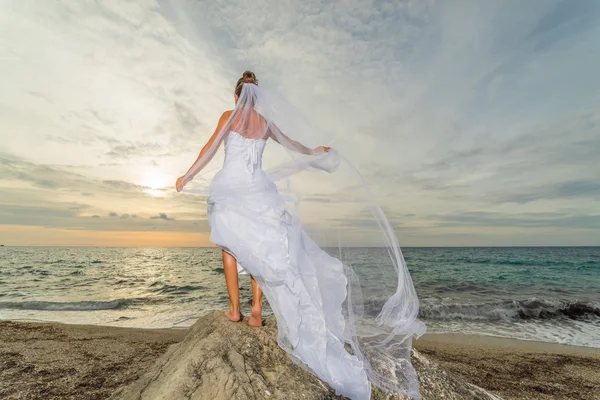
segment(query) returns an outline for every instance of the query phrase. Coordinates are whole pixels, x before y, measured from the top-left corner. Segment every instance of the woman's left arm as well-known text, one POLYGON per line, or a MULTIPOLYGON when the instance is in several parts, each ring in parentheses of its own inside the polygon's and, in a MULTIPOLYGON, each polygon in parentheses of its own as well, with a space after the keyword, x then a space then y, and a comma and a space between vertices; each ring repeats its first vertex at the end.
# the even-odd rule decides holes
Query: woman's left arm
POLYGON ((233 111, 227 111, 222 114, 219 120, 218 124, 212 136, 200 152, 196 160, 184 175, 178 178, 176 182, 176 188, 178 192, 182 190, 185 185, 194 178, 194 177, 213 157, 223 140, 223 136, 220 136, 221 131, 227 122, 232 112, 233 111))
POLYGON ((327 146, 320 146, 314 149, 311 149, 285 135, 277 126, 273 124, 269 128, 269 137, 273 139, 274 141, 291 150, 299 153, 311 155, 318 154, 322 152, 328 152, 331 148, 327 146))

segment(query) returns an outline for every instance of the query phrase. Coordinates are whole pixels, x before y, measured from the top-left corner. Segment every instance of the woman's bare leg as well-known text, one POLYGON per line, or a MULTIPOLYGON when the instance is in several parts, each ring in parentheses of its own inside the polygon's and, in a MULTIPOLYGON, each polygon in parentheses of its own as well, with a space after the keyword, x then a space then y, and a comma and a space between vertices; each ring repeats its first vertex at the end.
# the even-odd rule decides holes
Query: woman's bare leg
POLYGON ((252 312, 248 322, 249 325, 258 327, 262 326, 262 292, 259 286, 253 277, 251 277, 252 291, 253 296, 252 305, 252 312))
POLYGON ((229 302, 230 308, 228 312, 225 312, 226 317, 230 320, 236 322, 241 320, 242 316, 240 312, 240 301, 238 277, 237 262, 233 256, 227 252, 223 250, 222 254, 226 284, 229 296, 229 302))

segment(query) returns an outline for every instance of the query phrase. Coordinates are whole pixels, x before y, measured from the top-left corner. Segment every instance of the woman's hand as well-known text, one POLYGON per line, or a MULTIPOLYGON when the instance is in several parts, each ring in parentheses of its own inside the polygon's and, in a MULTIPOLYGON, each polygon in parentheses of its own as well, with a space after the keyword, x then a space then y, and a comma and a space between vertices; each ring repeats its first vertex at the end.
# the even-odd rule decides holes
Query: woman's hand
POLYGON ((176 183, 175 187, 176 185, 177 192, 180 192, 183 188, 185 185, 184 177, 182 176, 177 179, 176 183))
POLYGON ((321 151, 325 152, 325 153, 330 151, 331 147, 325 146, 320 146, 313 150, 317 153, 321 151))

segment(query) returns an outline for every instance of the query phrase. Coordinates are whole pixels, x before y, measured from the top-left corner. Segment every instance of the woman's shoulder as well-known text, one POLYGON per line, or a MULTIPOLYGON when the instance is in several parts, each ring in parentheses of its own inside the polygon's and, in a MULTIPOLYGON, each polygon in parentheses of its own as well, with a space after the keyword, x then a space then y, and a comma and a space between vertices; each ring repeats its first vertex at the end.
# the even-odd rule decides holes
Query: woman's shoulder
POLYGON ((219 124, 218 122, 219 127, 221 127, 228 121, 231 116, 232 112, 232 110, 228 110, 228 111, 223 112, 219 120, 219 124))

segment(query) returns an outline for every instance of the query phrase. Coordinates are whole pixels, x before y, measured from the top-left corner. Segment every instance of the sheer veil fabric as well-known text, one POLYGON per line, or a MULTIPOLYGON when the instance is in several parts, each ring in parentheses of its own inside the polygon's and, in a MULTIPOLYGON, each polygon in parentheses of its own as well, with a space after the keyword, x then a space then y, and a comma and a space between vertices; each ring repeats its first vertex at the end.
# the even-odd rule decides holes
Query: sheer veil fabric
POLYGON ((325 151, 320 145, 323 138, 306 121, 296 109, 280 97, 254 84, 246 83, 231 115, 206 152, 183 178, 190 182, 210 161, 225 142, 225 165, 208 185, 188 185, 183 192, 206 194, 212 241, 234 255, 244 271, 251 273, 257 280, 277 318, 279 345, 290 354, 293 360, 329 383, 338 393, 354 399, 366 400, 371 396, 369 383, 389 393, 401 393, 419 400, 418 378, 410 361, 412 338, 423 334, 427 328, 418 318, 419 302, 406 264, 392 226, 359 172, 336 150, 325 151))

